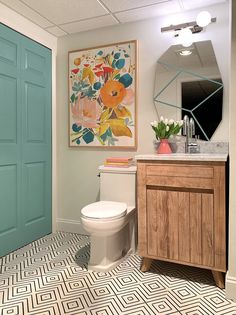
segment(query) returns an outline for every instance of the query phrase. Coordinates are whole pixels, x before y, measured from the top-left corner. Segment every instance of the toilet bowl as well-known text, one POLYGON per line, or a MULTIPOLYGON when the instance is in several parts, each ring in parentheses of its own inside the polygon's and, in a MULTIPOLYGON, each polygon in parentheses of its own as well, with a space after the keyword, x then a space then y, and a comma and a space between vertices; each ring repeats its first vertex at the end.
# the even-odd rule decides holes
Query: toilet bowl
POLYGON ((114 268, 128 255, 136 250, 136 219, 135 198, 135 181, 136 167, 132 167, 131 169, 117 170, 100 167, 100 198, 101 200, 85 206, 81 211, 81 220, 83 227, 88 233, 90 236, 90 258, 88 264, 88 269, 90 270, 106 272, 114 268), (122 192, 125 186, 127 186, 124 195, 122 192), (123 201, 124 196, 129 196, 123 201), (110 201, 108 196, 113 197, 110 201))

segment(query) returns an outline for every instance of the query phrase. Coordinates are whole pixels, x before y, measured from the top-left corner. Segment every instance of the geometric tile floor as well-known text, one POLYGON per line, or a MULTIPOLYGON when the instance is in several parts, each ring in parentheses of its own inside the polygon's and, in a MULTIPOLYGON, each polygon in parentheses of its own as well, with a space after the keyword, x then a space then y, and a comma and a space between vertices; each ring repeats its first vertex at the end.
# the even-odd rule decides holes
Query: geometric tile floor
POLYGON ((215 286, 210 272, 205 270, 156 261, 152 266, 150 272, 143 273, 139 270, 141 259, 138 255, 132 255, 115 269, 106 273, 88 272, 86 268, 89 252, 89 240, 87 236, 71 233, 58 232, 58 233, 48 235, 0 259, 0 315, 114 315, 118 314, 129 315, 185 314, 192 315, 236 315, 236 304, 229 300, 225 300, 225 291, 220 289, 215 286))

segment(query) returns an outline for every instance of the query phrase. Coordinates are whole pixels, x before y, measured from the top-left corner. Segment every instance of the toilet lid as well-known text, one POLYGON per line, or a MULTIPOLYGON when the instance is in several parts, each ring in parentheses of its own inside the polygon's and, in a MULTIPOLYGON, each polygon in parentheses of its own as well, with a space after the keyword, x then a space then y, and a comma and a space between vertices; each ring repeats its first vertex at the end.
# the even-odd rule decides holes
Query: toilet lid
POLYGON ((83 216, 92 219, 116 219, 125 216, 127 212, 127 203, 108 201, 100 201, 88 205, 83 208, 82 207, 81 213, 83 216))

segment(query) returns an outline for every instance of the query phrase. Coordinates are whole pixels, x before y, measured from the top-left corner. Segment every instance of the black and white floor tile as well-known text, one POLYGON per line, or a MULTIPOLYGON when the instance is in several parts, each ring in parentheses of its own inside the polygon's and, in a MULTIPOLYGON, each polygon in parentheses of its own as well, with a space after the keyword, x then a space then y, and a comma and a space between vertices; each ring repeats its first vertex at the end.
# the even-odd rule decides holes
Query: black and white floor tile
POLYGON ((120 314, 127 315, 173 315, 177 314, 188 315, 236 315, 236 304, 229 300, 225 299, 225 291, 215 287, 210 271, 179 265, 155 261, 152 266, 150 272, 143 273, 139 270, 141 261, 140 256, 132 255, 124 261, 115 269, 106 273, 91 272, 86 269, 89 256, 89 240, 87 236, 69 233, 58 232, 44 237, 0 259, 0 315, 116 315, 120 314))

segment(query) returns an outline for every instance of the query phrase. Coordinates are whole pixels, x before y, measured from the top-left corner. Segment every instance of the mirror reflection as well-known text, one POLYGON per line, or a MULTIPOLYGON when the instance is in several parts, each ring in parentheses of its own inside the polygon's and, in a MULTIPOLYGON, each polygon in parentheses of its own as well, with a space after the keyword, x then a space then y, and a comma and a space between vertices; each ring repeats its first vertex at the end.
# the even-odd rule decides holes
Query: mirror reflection
POLYGON ((157 63, 156 76, 155 81, 154 100, 158 115, 179 120, 183 118, 186 114, 194 119, 196 127, 196 133, 202 140, 210 140, 222 119, 223 93, 223 84, 211 41, 194 42, 190 47, 185 48, 181 45, 173 45, 161 56, 157 63))

